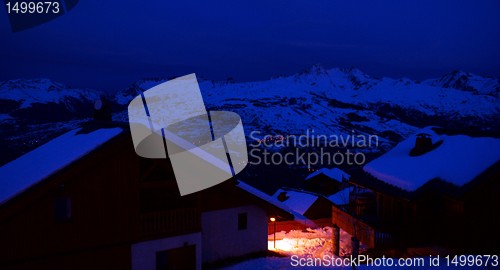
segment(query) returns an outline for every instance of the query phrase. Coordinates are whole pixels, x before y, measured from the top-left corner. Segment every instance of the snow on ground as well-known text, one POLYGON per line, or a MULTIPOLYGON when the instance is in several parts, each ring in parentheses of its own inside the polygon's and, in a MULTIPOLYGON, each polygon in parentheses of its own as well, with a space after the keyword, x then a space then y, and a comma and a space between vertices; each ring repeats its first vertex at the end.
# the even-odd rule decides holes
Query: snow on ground
MULTIPOLYGON (((283 256, 270 256, 252 259, 221 268, 223 270, 234 270, 259 269, 268 270, 291 269, 372 269, 376 270, 381 269, 433 269, 437 270, 452 269, 497 269, 490 267, 451 267, 447 266, 447 262, 442 256, 439 260, 439 265, 430 267, 428 257, 414 258, 406 258, 401 262, 396 258, 387 258, 392 261, 392 266, 388 267, 362 264, 358 265, 354 268, 349 265, 345 265, 343 258, 350 258, 350 242, 351 236, 341 229, 340 242, 340 258, 336 257, 332 255, 332 228, 330 227, 315 229, 308 229, 307 232, 293 230, 287 233, 283 231, 276 233, 276 248, 274 248, 273 234, 268 236, 268 249, 283 256), (331 260, 342 260, 340 265, 331 265, 331 260), (416 261, 424 259, 423 265, 415 266, 416 261), (316 262, 316 266, 311 266, 306 263, 316 262), (403 265, 407 263, 414 266, 403 265), (297 265, 300 263, 306 266, 297 265)), ((360 248, 361 253, 366 251, 366 246, 361 243, 360 248)), ((375 259, 373 256, 369 258, 375 259)))
MULTIPOLYGON (((251 269, 262 269, 266 270, 285 269, 300 269, 300 267, 293 267, 291 264, 291 256, 295 255, 300 257, 321 258, 326 255, 332 256, 332 227, 324 227, 326 228, 310 229, 305 232, 298 230, 293 230, 289 232, 280 231, 276 233, 276 250, 274 247, 273 234, 268 236, 268 249, 277 252, 285 257, 266 257, 249 260, 226 267, 221 269, 228 270, 251 269)), ((347 254, 350 249, 350 240, 351 236, 346 232, 341 230, 340 245, 341 249, 340 254, 342 256, 347 254)), ((353 269, 346 267, 336 267, 336 269, 353 269)), ((362 244, 361 248, 365 248, 362 244)), ((317 269, 324 269, 322 268, 314 268, 317 269)))
MULTIPOLYGON (((325 263, 325 259, 331 262, 332 258, 332 228, 330 227, 315 229, 308 229, 306 232, 295 230, 288 232, 281 231, 276 233, 276 248, 274 248, 273 234, 268 236, 268 249, 281 255, 284 257, 272 256, 264 257, 248 260, 225 267, 219 269, 228 270, 232 270, 261 269, 265 270, 286 269, 354 269, 352 266, 347 266, 329 265, 325 263), (302 266, 297 265, 299 259, 304 259, 303 263, 310 262, 314 260, 324 262, 321 266, 302 266)), ((419 258, 405 258, 401 263, 398 258, 392 258, 393 265, 389 267, 369 265, 359 265, 354 268, 356 269, 428 269, 430 268, 438 270, 451 269, 497 269, 490 266, 489 268, 484 266, 480 267, 451 267, 447 266, 447 262, 442 256, 439 260, 439 266, 434 266, 430 267, 428 257, 423 257, 419 258), (415 266, 415 262, 424 259, 423 265, 415 266), (413 266, 404 266, 405 263, 414 264, 413 266)), ((350 256, 350 240, 351 236, 341 229, 340 242, 340 255, 345 258, 350 256)), ((361 253, 366 250, 366 246, 361 243, 360 248, 361 253)))
POLYGON ((264 257, 260 258, 244 261, 243 262, 226 267, 220 269, 228 270, 253 269, 271 270, 284 269, 290 266, 290 258, 286 257, 264 257))
POLYGON ((415 144, 415 135, 402 142, 385 154, 364 166, 364 170, 379 179, 390 184, 409 191, 414 191, 432 179, 438 178, 456 185, 461 186, 471 181, 495 163, 500 160, 500 139, 485 137, 471 137, 463 135, 456 135, 452 136, 444 135, 438 135, 430 128, 426 128, 420 131, 431 135, 433 143, 440 141, 443 143, 436 148, 420 156, 410 156, 409 153, 415 144))
MULTIPOLYGON (((307 229, 307 233, 300 230, 292 230, 289 232, 282 231, 276 233, 276 248, 274 248, 274 235, 272 234, 268 236, 268 249, 283 255, 290 256, 295 255, 312 257, 316 258, 320 258, 326 255, 332 255, 332 227, 323 227, 325 228, 307 229)), ((351 253, 351 235, 341 229, 340 236, 340 255, 344 256, 351 253)), ((366 251, 366 246, 362 244, 360 246, 360 252, 366 251)))
POLYGON ((290 257, 264 257, 260 258, 249 260, 220 269, 225 270, 256 270, 254 269, 271 270, 296 269, 333 269, 350 270, 354 269, 365 270, 369 269, 373 270, 388 269, 404 269, 408 270, 415 269, 419 270, 426 269, 440 270, 459 269, 497 269, 499 268, 482 266, 472 267, 467 266, 463 267, 446 267, 446 260, 442 258, 439 261, 439 266, 433 266, 431 267, 427 265, 423 266, 397 266, 395 265, 390 267, 359 265, 354 268, 351 266, 309 266, 303 267, 297 266, 293 266, 294 263, 290 257))

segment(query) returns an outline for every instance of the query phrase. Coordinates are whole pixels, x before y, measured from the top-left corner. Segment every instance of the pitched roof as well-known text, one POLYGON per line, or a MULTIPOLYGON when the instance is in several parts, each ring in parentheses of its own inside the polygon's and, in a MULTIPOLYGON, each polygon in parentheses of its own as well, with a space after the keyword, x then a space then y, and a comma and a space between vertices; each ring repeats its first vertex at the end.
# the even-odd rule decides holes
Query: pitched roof
POLYGON ((350 193, 354 190, 354 187, 350 186, 348 187, 343 189, 334 194, 327 197, 327 199, 337 205, 345 205, 349 204, 349 197, 350 193))
POLYGON ((305 180, 308 180, 318 175, 323 174, 330 178, 339 182, 343 182, 343 178, 345 179, 349 179, 350 175, 346 173, 342 170, 338 168, 330 168, 332 169, 327 168, 323 168, 319 170, 314 172, 307 176, 305 180))
POLYGON ((282 202, 284 204, 296 212, 302 215, 315 203, 319 196, 311 194, 310 193, 291 190, 278 189, 272 197, 277 199, 282 192, 286 192, 288 198, 282 202))
POLYGON ((443 134, 439 135, 431 128, 426 128, 423 132, 430 134, 433 142, 443 141, 442 143, 434 149, 428 152, 418 156, 409 156, 410 150, 414 147, 416 136, 412 136, 399 144, 387 153, 365 165, 364 170, 378 179, 389 184, 410 192, 416 190, 431 180, 438 179, 458 186, 462 186, 474 179, 493 165, 500 160, 500 139, 487 137, 473 137, 462 135, 455 135, 451 136, 443 134))
POLYGON ((98 147, 109 140, 122 132, 122 128, 113 128, 99 129, 86 133, 82 133, 82 128, 72 130, 56 138, 26 154, 0 167, 0 204, 4 203, 44 179, 50 176, 98 147))
POLYGON ((304 217, 302 214, 295 211, 288 206, 277 199, 251 186, 240 180, 239 179, 236 185, 236 186, 245 191, 271 204, 293 215, 295 220, 308 220, 308 218, 304 217))

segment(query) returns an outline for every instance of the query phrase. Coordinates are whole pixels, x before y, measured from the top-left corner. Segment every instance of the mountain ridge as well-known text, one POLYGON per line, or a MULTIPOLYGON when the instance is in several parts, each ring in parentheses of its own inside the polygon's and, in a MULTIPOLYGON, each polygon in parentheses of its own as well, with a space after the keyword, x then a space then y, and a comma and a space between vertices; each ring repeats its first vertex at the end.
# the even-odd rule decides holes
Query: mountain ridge
MULTIPOLYGON (((487 134, 499 134, 500 128, 494 125, 499 119, 500 105, 499 98, 500 86, 499 80, 453 70, 439 78, 417 81, 405 78, 395 79, 387 77, 375 78, 355 68, 339 68, 327 69, 316 65, 306 70, 289 76, 279 76, 263 81, 243 82, 199 80, 200 88, 208 110, 226 110, 236 112, 241 116, 247 137, 254 131, 260 131, 262 136, 266 134, 295 135, 305 134, 306 130, 313 130, 318 134, 375 134, 381 136, 382 151, 389 149, 400 141, 424 126, 435 125, 451 129, 471 129, 483 131, 487 134)), ((72 88, 48 79, 11 80, 0 83, 0 133, 4 141, 23 144, 27 141, 38 141, 30 146, 34 147, 57 134, 91 118, 94 102, 99 99, 107 98, 111 100, 115 109, 114 120, 127 122, 126 107, 129 101, 143 91, 168 80, 167 78, 142 79, 111 96, 97 90, 72 88)))

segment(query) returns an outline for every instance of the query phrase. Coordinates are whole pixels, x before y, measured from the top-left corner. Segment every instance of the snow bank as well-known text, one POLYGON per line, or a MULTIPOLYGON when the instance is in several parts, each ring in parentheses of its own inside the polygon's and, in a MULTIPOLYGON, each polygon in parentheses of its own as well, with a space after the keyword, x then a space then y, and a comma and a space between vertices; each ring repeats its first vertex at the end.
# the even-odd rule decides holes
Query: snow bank
MULTIPOLYGON (((323 227, 325 228, 309 229, 305 232, 298 230, 292 230, 289 232, 277 232, 276 237, 276 250, 274 247, 274 235, 272 234, 268 236, 268 249, 287 256, 296 255, 303 257, 309 257, 320 258, 326 255, 331 256, 333 255, 332 250, 332 227, 323 227)), ((340 236, 340 255, 344 256, 351 253, 351 235, 341 229, 340 236)), ((363 252, 366 250, 366 246, 362 243, 360 246, 360 251, 363 252)))

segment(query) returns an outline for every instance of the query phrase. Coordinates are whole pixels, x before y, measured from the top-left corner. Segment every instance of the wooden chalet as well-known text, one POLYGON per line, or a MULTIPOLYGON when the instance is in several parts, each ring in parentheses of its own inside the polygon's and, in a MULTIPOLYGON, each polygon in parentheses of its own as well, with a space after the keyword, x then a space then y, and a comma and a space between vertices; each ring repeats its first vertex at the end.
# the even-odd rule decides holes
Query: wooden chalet
POLYGON ((314 220, 326 218, 330 219, 331 215, 331 211, 330 211, 332 204, 330 201, 320 194, 313 193, 308 191, 292 189, 290 188, 282 188, 277 190, 273 196, 275 198, 296 212, 310 220, 314 220))
POLYGON ((304 185, 304 189, 306 190, 324 195, 330 195, 335 193, 342 189, 350 178, 349 174, 345 173, 345 172, 338 168, 323 168, 312 173, 306 177, 304 185))
POLYGON ((353 175, 350 182, 352 189, 349 200, 349 204, 340 206, 334 205, 332 211, 332 223, 346 231, 371 248, 381 249, 388 248, 401 248, 413 246, 442 246, 460 254, 472 254, 498 251, 500 240, 498 232, 500 225, 500 215, 496 208, 500 203, 500 139, 483 137, 477 138, 461 135, 448 135, 431 129, 432 136, 420 134, 401 143, 386 154, 366 165, 363 172, 353 175), (433 143, 421 143, 434 136, 433 143), (429 149, 414 149, 423 145, 429 149), (406 153, 407 157, 396 155, 406 153))
POLYGON ((267 232, 269 216, 279 220, 294 219, 290 213, 239 187, 238 181, 230 180, 201 192, 180 197, 169 159, 145 159, 136 155, 127 125, 94 123, 89 123, 76 130, 71 131, 5 165, 0 168, 0 235, 0 269, 200 269, 204 265, 231 258, 267 251, 267 232))

